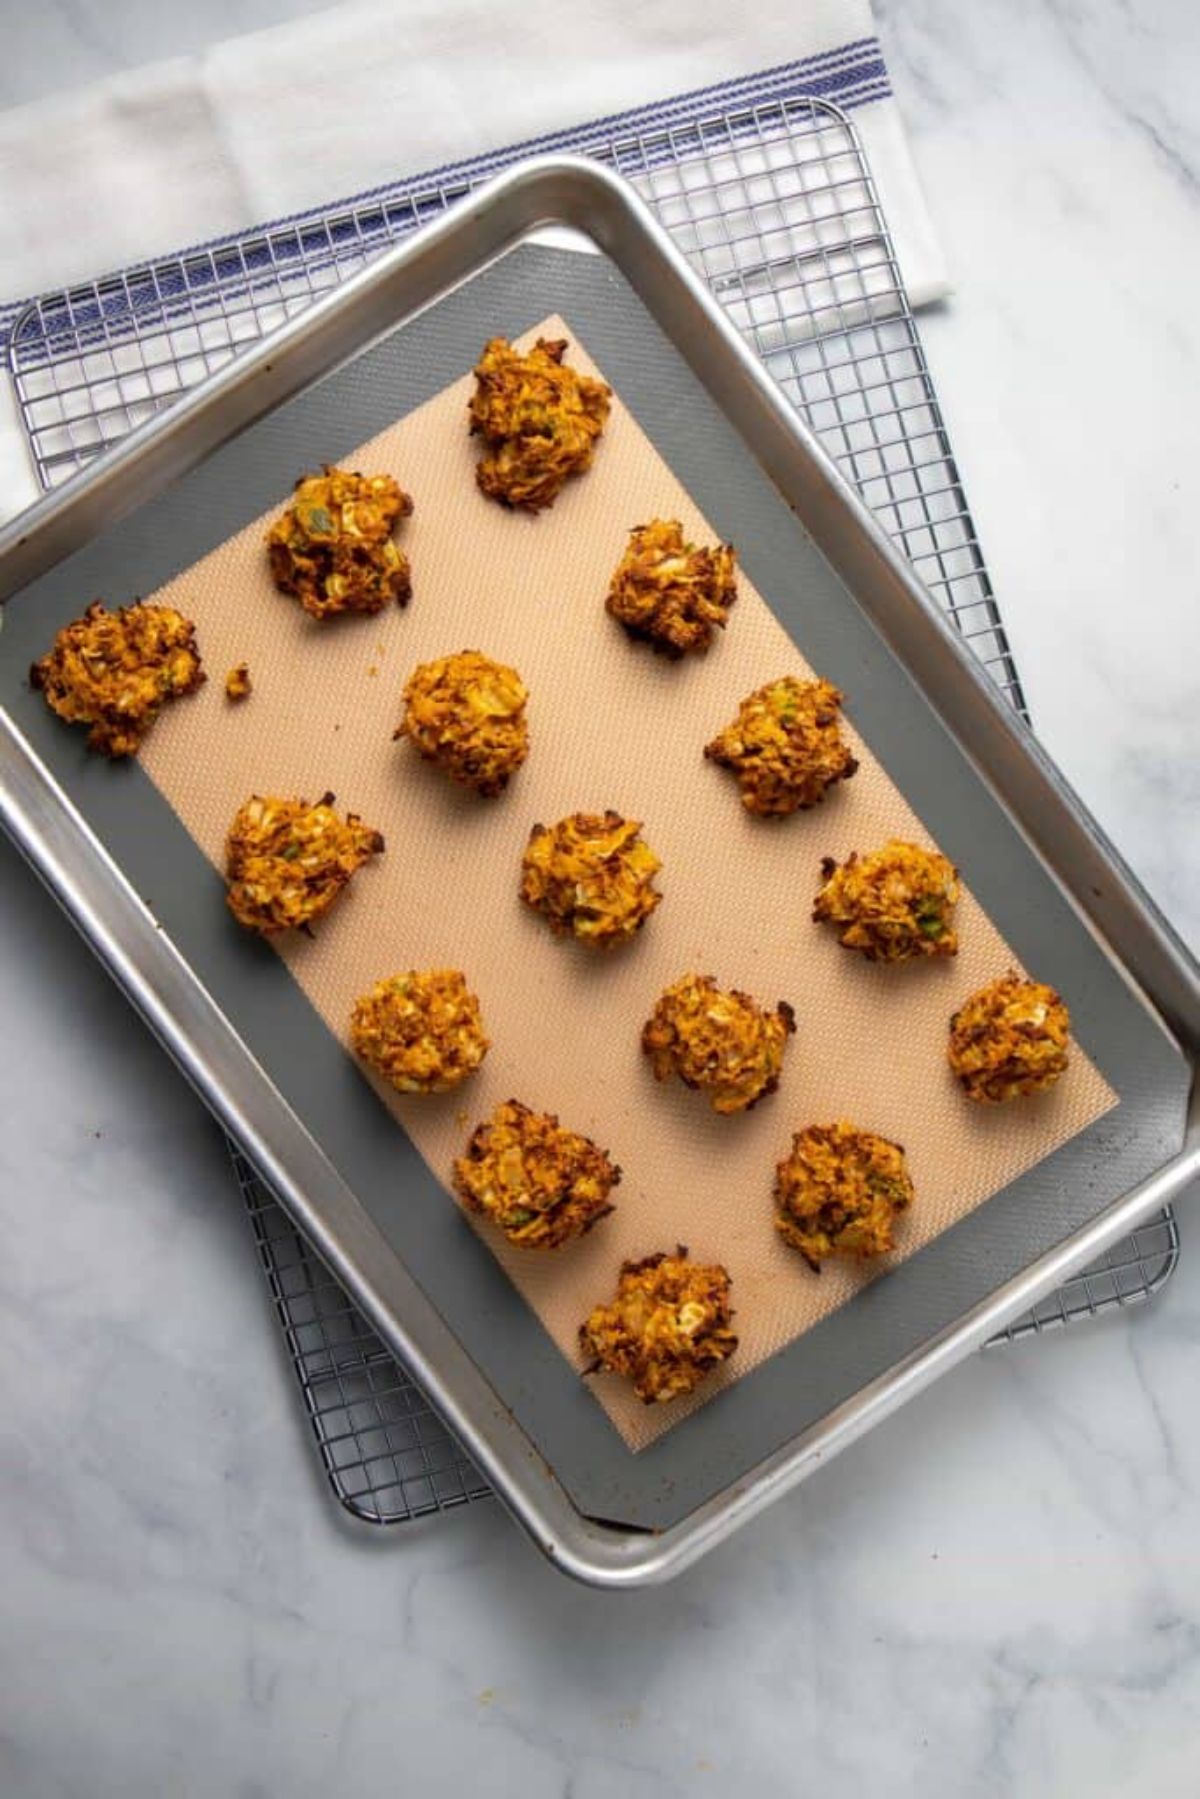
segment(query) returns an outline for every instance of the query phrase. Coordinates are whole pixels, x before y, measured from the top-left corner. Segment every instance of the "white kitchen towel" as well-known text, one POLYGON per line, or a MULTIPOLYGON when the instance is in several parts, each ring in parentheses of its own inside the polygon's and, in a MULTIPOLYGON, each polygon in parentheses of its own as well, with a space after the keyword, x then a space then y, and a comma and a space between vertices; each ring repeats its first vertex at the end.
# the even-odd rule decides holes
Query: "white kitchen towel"
MULTIPOLYGON (((0 248, 0 344, 10 330, 21 299, 178 249, 388 187, 423 170, 485 175, 521 148, 568 148, 587 143, 586 122, 646 128, 769 99, 814 93, 853 113, 914 304, 946 292, 945 269, 915 175, 867 0, 760 0, 748 13, 717 0, 530 0, 517 13, 485 0, 351 0, 305 18, 218 44, 197 56, 160 63, 82 91, 0 113, 0 186, 6 221, 0 248)), ((8 515, 34 496, 12 412, 0 419, 0 508, 8 515)))

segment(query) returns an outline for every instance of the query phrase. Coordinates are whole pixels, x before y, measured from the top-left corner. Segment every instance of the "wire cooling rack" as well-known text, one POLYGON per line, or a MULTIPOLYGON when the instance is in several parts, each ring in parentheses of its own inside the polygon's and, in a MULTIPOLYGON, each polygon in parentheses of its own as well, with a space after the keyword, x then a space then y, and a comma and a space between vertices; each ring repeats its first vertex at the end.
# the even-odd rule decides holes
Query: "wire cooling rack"
MULTIPOLYGON (((575 134, 569 147, 599 157, 634 182, 905 553, 1011 703, 1024 713, 1022 692, 894 252, 856 132, 847 114, 826 101, 802 95, 654 125, 643 119, 575 134)), ((34 300, 14 323, 8 354, 20 410, 40 479, 52 486, 394 241, 457 201, 498 159, 396 186, 371 197, 34 300)), ((403 1522, 485 1497, 490 1490, 402 1366, 389 1354, 238 1152, 232 1155, 261 1260, 329 1482, 342 1505, 372 1523, 403 1522)), ((1179 1256, 1175 1219, 1168 1209, 994 1340, 1005 1343, 1147 1299, 1167 1281, 1179 1256)))

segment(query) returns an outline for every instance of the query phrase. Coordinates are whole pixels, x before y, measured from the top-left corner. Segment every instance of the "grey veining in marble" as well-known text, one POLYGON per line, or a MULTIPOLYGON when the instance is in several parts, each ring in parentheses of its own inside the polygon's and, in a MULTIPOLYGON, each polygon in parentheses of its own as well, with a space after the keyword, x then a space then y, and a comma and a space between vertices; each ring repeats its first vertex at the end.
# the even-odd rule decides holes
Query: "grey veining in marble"
MULTIPOLYGON (((783 1793, 1193 1799, 1200 1786, 1200 1243, 1189 1203, 1181 1272, 1152 1308, 965 1365, 672 1588, 600 1596, 566 1585, 491 1506, 389 1536, 353 1529, 328 1503, 296 1404, 217 1133, 10 850, 0 845, 0 1566, 0 1791, 6 1799, 225 1798, 492 1794, 533 1799, 691 1799, 734 1791, 783 1793)), ((1196 675, 1198 252, 1196 13, 1188 0, 1116 5, 1104 0, 886 0, 880 24, 958 292, 924 332, 1038 724, 1051 747, 1180 927, 1200 938, 1196 675)), ((108 10, 45 8, 46 31, 108 10)), ((34 11, 25 9, 20 52, 34 69, 34 11)), ((164 7, 148 54, 169 51, 164 7)), ((21 80, 11 35, 5 83, 21 80)), ((79 52, 78 81, 102 71, 79 52)))
POLYGON ((1193 300, 1200 263, 1200 9, 1153 0, 981 0, 959 9, 943 0, 886 0, 879 8, 882 36, 956 289, 954 301, 923 321, 923 334, 1039 733, 1177 928, 1200 944, 1200 515, 1194 399, 1200 379, 1200 329, 1193 300))

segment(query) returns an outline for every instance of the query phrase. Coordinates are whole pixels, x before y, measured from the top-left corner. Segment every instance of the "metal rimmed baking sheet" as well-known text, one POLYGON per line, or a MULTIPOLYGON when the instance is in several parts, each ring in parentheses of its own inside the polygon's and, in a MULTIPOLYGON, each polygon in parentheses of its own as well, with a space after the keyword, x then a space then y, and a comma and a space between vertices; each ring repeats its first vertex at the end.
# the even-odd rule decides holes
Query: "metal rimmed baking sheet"
MULTIPOLYGON (((573 1487, 577 1508, 591 1515, 652 1528, 686 1529, 682 1522, 704 1505, 719 1505, 719 1493, 734 1479, 786 1450, 786 1444, 818 1429, 833 1410, 853 1404, 855 1395, 887 1377, 940 1332, 951 1331, 958 1320, 1073 1232, 1087 1225, 1147 1175, 1170 1161, 1180 1139, 1187 1072, 1182 1061, 1095 941, 1080 927, 1054 881, 1036 862, 1018 834, 1002 819, 973 772, 917 691, 892 667, 885 683, 893 734, 886 755, 889 769, 914 768, 919 783, 922 768, 936 772, 939 807, 961 809, 957 831, 963 831, 963 818, 996 814, 1000 836, 990 853, 976 834, 971 838, 971 866, 982 871, 988 864, 988 902, 1019 952, 1034 965, 1046 958, 1043 930, 1070 932, 1072 944, 1070 971, 1056 974, 1075 999, 1081 1039, 1106 1069, 1122 1096, 1121 1129, 1105 1139, 1085 1181, 1080 1170, 1054 1166, 1041 1196, 1043 1235, 1037 1235, 1038 1194, 1018 1194, 1015 1214, 984 1249, 986 1279, 972 1288, 954 1285, 963 1268, 932 1269, 906 1293, 904 1333, 894 1336, 895 1322, 875 1296, 896 1290, 906 1270, 870 1291, 859 1308, 853 1351, 826 1355, 804 1389, 811 1411, 796 1410, 795 1377, 776 1366, 787 1358, 768 1363, 738 1389, 739 1396, 761 1382, 761 1396, 755 1407, 725 1408, 720 1445, 679 1447, 692 1422, 671 1434, 672 1467, 653 1469, 654 1450, 635 1459, 642 1471, 633 1482, 627 1469, 601 1471, 588 1450, 588 1425, 571 1410, 568 1434, 581 1440, 582 1475, 572 1481, 567 1459, 554 1458, 555 1473, 573 1487), (1121 1044, 1140 1043, 1135 1067, 1120 1063, 1121 1044), (1106 1037, 1105 1012, 1111 1002, 1114 1041, 1106 1037), (834 1386, 834 1377, 847 1377, 849 1385, 834 1386), (1022 880, 1028 867, 1031 886, 1022 880), (1130 1131, 1136 1113, 1139 1128, 1130 1131), (1022 881, 1011 880, 1019 868, 1022 881)), ((867 634, 873 660, 891 663, 863 612, 850 603, 779 493, 746 452, 746 419, 739 434, 706 394, 681 353, 667 344, 613 266, 591 262, 587 279, 600 278, 605 286, 598 314, 581 328, 606 369, 612 369, 619 386, 639 393, 641 421, 676 469, 687 470, 687 486, 701 496, 718 474, 725 490, 710 509, 723 527, 749 545, 776 543, 783 562, 775 569, 748 564, 763 591, 783 591, 797 554, 815 558, 831 586, 832 604, 847 627, 867 634), (683 383, 687 403, 654 385, 668 376, 683 383), (706 471, 697 460, 718 445, 724 450, 716 469, 706 471), (736 532, 725 523, 733 506, 747 527, 736 532), (692 408, 706 407, 703 430, 696 430, 699 413, 692 408), (645 344, 653 344, 653 368, 646 361, 645 344)), ((83 555, 117 553, 126 576, 137 573, 136 589, 147 590, 182 565, 205 546, 187 535, 187 521, 201 519, 210 544, 271 502, 279 486, 279 461, 255 474, 257 454, 284 447, 279 437, 297 413, 283 407, 243 434, 235 448, 254 443, 250 461, 234 474, 226 453, 212 458, 165 495, 142 505, 128 525, 105 534, 83 555), (218 508, 223 528, 215 526, 218 508)), ((486 283, 492 284, 486 300, 497 327, 518 330, 547 311, 546 268, 539 269, 537 303, 521 287, 520 260, 545 253, 521 251, 405 328, 408 347, 396 379, 408 378, 418 359, 411 354, 414 335, 424 333, 427 343, 452 341, 456 373, 475 352, 479 320, 470 310, 486 283), (503 283, 516 284, 506 294, 503 283)), ((10 709, 43 761, 56 761, 55 772, 86 811, 90 822, 117 848, 123 868, 138 870, 138 845, 122 841, 122 818, 107 818, 94 765, 84 763, 75 744, 60 765, 55 751, 64 734, 32 709, 22 713, 19 696, 10 709)), ((829 522, 830 497, 845 508, 847 498, 789 420, 789 439, 776 433, 782 421, 771 419, 769 410, 761 416, 756 451, 780 477, 788 448, 799 445, 808 479, 788 483, 810 526, 820 535, 829 522)), ((763 401, 736 360, 724 366, 711 355, 734 349, 686 286, 676 295, 684 303, 680 339, 719 389, 723 383, 742 389, 746 409, 752 414, 763 401)), ((396 416, 395 386, 382 395, 376 377, 361 378, 366 357, 338 376, 361 408, 352 424, 346 411, 347 391, 338 394, 336 415, 345 445, 362 440, 372 424, 396 416), (391 406, 390 414, 370 411, 382 404, 391 406)), ((854 581, 862 603, 879 604, 882 574, 904 583, 911 579, 887 567, 887 557, 855 507, 844 518, 860 535, 845 547, 845 563, 878 561, 876 583, 854 581)), ((582 319, 589 301, 568 284, 583 279, 583 259, 566 258, 560 279, 567 283, 555 296, 560 310, 582 319)), ((177 908, 183 904, 178 893, 151 893, 159 917, 176 943, 192 928, 177 908)), ((74 566, 60 565, 52 577, 68 617, 79 608, 73 602, 88 565, 75 557, 74 566)), ((51 615, 45 582, 13 605, 4 640, 15 644, 25 601, 40 599, 42 634, 51 615)), ((285 1001, 272 999, 271 1018, 259 1022, 266 1033, 259 1048, 260 1063, 273 1054, 269 1045, 277 1039, 285 1001)), ((210 993, 219 990, 222 977, 204 961, 210 950, 201 933, 188 946, 192 965, 204 967, 210 993)), ((1173 945, 1153 942, 1156 932, 1150 926, 1143 969, 1172 962, 1173 945)), ((922 614, 903 614, 890 621, 904 634, 942 628, 922 614)), ((575 176, 593 207, 618 204, 601 178, 602 196, 594 192, 596 176, 575 176)), ((529 1499, 511 1462, 505 1489, 529 1522, 529 1499)), ((320 1114, 315 1097, 301 1085, 293 1093, 293 1102, 310 1123, 320 1114)), ((312 390, 294 404, 299 408, 327 404, 333 382, 312 390)), ((527 1433, 533 1415, 526 1395, 509 1408, 527 1433)), ((984 701, 974 701, 985 741, 996 727, 984 701)), ((977 1215, 981 1221, 1004 1210, 1017 1187, 977 1215)), ((978 1270, 980 1247, 965 1241, 959 1253, 978 1270)), ((969 676, 959 674, 961 696, 968 714, 972 708, 969 676)), ((367 354, 384 359, 399 339, 399 332, 367 354)), ((540 1430, 550 1412, 539 1393, 535 1406, 540 1430)), ((936 834, 953 842, 956 828, 951 816, 936 834)), ((870 703, 862 672, 854 685, 862 705, 870 703)), ((359 1265, 349 1271, 361 1289, 371 1281, 359 1265)), ((663 281, 683 280, 668 259, 663 281)), ((1122 900, 1119 875, 1105 898, 1122 900)), ((883 712, 872 731, 888 730, 883 712)), ((838 653, 832 649, 823 658, 832 668, 838 653)), ((425 368, 427 392, 437 375, 425 368)), ((908 1266, 918 1271, 927 1258, 923 1255, 908 1266)), ((907 603, 920 608, 921 600, 910 592, 907 603)), ((146 866, 141 873, 153 881, 154 869, 146 866)), ((1086 844, 1064 846, 1084 854, 1086 844)), ((415 405, 421 396, 414 391, 406 396, 415 405)), ((1059 824, 1072 825, 1069 809, 1059 824)), ((718 1404, 704 1410, 719 1417, 718 1404)), ((637 231, 647 229, 634 213, 637 231)), ((950 1235, 957 1241, 966 1224, 950 1235)), ((244 1024, 242 1036, 255 1036, 244 1024)), ((1185 994, 1181 1016, 1190 1003, 1185 994)), ((929 798, 922 809, 930 817, 929 798)), ((303 349, 313 348, 310 334, 303 349)), ((940 639, 931 646, 941 654, 940 639)), ((611 244, 613 219, 607 225, 611 244)), ((282 461, 291 468, 294 455, 282 461)))

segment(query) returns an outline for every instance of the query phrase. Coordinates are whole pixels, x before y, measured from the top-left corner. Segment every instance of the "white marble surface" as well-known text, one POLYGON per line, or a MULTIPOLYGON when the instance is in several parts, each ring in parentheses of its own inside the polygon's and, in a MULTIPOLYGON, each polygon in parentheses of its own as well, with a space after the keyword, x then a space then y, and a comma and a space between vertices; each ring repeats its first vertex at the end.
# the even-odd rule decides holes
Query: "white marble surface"
MULTIPOLYGON (((0 1791, 14 1799, 159 1795, 460 1794, 589 1799, 766 1790, 789 1794, 1194 1795, 1200 1785, 1200 1422, 1194 1401, 1200 1338, 1200 1250, 1189 1203, 1181 1272, 1153 1308, 968 1364, 671 1588, 620 1597, 583 1592, 548 1570, 494 1507, 375 1537, 339 1521, 318 1477, 215 1131, 9 850, 1 850, 0 1327, 0 1791)), ((1194 943, 1198 937, 1195 432, 1198 136, 1194 11, 1188 0, 1113 6, 1102 0, 887 0, 882 27, 959 294, 925 330, 988 554, 1042 732, 1130 859, 1194 943)), ((117 55, 105 7, 42 8, 60 32, 54 67, 86 80, 117 55)), ((260 0, 237 11, 247 25, 285 10, 260 0)))

